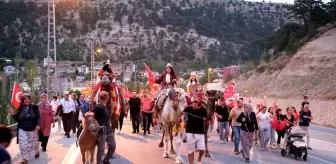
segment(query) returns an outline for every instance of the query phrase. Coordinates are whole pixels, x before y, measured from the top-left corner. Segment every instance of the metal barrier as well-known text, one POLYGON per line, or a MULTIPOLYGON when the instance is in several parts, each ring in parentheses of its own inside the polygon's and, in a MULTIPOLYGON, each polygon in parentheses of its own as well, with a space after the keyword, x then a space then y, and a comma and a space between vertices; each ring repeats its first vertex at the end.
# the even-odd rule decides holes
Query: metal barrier
POLYGON ((13 136, 14 137, 12 138, 17 137, 17 124, 18 123, 14 124, 8 126, 11 130, 13 136))

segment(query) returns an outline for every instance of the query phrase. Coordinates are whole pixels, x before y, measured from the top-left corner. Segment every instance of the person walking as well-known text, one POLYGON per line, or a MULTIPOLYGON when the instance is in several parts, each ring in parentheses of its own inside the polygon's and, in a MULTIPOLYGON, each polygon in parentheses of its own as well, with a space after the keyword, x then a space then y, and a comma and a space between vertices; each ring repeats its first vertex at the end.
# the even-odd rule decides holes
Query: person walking
POLYGON ((79 116, 80 112, 78 111, 82 111, 82 108, 83 106, 81 102, 78 98, 76 94, 77 93, 71 93, 71 100, 73 101, 75 109, 73 113, 72 118, 71 127, 74 134, 75 134, 80 125, 79 116))
POLYGON ((186 133, 188 149, 188 156, 189 162, 190 164, 194 164, 194 155, 195 151, 199 151, 199 155, 197 160, 199 164, 200 163, 201 163, 205 148, 205 136, 204 123, 206 119, 207 115, 207 113, 205 109, 201 107, 201 102, 200 102, 196 100, 192 102, 192 106, 187 107, 183 112, 184 112, 184 124, 186 127, 186 133))
POLYGON ((299 124, 300 128, 302 128, 307 134, 307 145, 308 149, 312 150, 312 148, 310 146, 310 133, 309 129, 310 123, 313 118, 308 104, 305 104, 303 109, 299 112, 300 114, 300 120, 299 124))
POLYGON ((106 129, 105 133, 101 136, 101 138, 97 143, 98 147, 97 156, 97 164, 110 164, 109 160, 112 159, 114 153, 116 149, 116 144, 114 135, 111 126, 109 118, 108 110, 106 107, 108 102, 109 96, 108 92, 104 91, 99 92, 99 97, 100 103, 95 106, 92 111, 85 114, 85 117, 94 117, 98 122, 100 126, 104 126, 106 129), (108 151, 103 160, 102 157, 104 154, 105 146, 105 142, 108 146, 108 151))
POLYGON ((150 133, 150 128, 152 123, 153 113, 153 109, 154 105, 152 99, 151 100, 145 92, 144 94, 144 98, 143 98, 141 103, 142 103, 141 109, 142 111, 142 118, 144 131, 144 135, 146 135, 146 131, 149 135, 150 133))
POLYGON ((240 133, 241 139, 242 148, 241 152, 243 157, 245 160, 245 162, 249 163, 250 161, 250 151, 253 145, 253 140, 255 132, 256 131, 258 130, 258 125, 256 115, 253 111, 252 105, 250 104, 244 104, 244 112, 242 112, 236 120, 237 122, 241 123, 241 129, 240 133))
POLYGON ((257 115, 258 124, 259 128, 260 136, 259 140, 261 149, 263 151, 267 151, 267 145, 270 140, 271 136, 271 123, 272 119, 271 114, 267 111, 267 107, 262 105, 261 110, 257 115))
POLYGON ((231 120, 232 118, 232 127, 234 135, 234 152, 237 156, 239 153, 239 147, 240 139, 241 123, 236 121, 237 119, 241 114, 244 110, 244 105, 242 101, 240 100, 238 100, 237 103, 237 107, 231 110, 229 117, 231 120))
POLYGON ((219 104, 216 108, 215 113, 215 117, 216 115, 219 124, 219 128, 220 142, 222 144, 226 143, 228 139, 229 131, 229 124, 228 120, 229 116, 229 110, 227 106, 224 98, 223 98, 219 100, 219 104), (223 131, 225 128, 225 133, 223 133, 223 131))
POLYGON ((85 96, 84 95, 80 95, 80 101, 81 105, 82 105, 80 109, 83 115, 85 115, 89 110, 89 103, 85 100, 85 96))
POLYGON ((119 117, 118 124, 118 129, 117 134, 121 133, 121 132, 123 125, 123 121, 126 116, 127 119, 128 111, 129 107, 128 102, 127 100, 124 100, 124 106, 125 104, 124 111, 121 112, 119 117))
POLYGON ((64 97, 64 98, 60 100, 60 105, 58 106, 56 115, 60 115, 62 117, 63 127, 65 134, 66 137, 67 135, 67 138, 70 138, 70 133, 72 126, 73 113, 76 111, 74 101, 69 98, 69 92, 67 91, 65 91, 63 95, 64 97))
POLYGON ((53 121, 53 113, 51 104, 48 103, 47 98, 47 94, 43 93, 40 97, 40 102, 38 105, 39 110, 41 118, 41 129, 39 133, 39 139, 41 143, 42 151, 45 152, 48 143, 49 135, 50 137, 51 128, 53 121))
POLYGON ((133 92, 133 96, 129 99, 130 112, 130 116, 132 120, 132 121, 133 132, 131 133, 139 133, 139 127, 140 115, 141 101, 139 97, 137 97, 137 93, 135 92, 133 92))
POLYGON ((54 118, 53 128, 55 127, 55 123, 56 121, 58 125, 58 129, 61 129, 62 123, 61 117, 58 115, 56 115, 57 111, 57 107, 59 106, 59 101, 57 97, 58 96, 53 96, 53 99, 50 104, 51 104, 53 112, 54 118))
POLYGON ((37 105, 33 105, 31 102, 31 97, 28 95, 22 95, 21 100, 21 104, 16 113, 11 107, 10 109, 10 113, 14 120, 17 121, 17 129, 18 133, 17 137, 17 141, 19 145, 20 153, 22 160, 19 164, 27 164, 29 160, 33 158, 38 159, 39 157, 39 144, 38 142, 39 138, 38 133, 40 129, 40 121, 41 123, 39 110, 37 105))
POLYGON ((8 152, 5 150, 10 144, 13 136, 10 129, 7 125, 0 125, 0 157, 0 164, 11 164, 11 158, 8 152))

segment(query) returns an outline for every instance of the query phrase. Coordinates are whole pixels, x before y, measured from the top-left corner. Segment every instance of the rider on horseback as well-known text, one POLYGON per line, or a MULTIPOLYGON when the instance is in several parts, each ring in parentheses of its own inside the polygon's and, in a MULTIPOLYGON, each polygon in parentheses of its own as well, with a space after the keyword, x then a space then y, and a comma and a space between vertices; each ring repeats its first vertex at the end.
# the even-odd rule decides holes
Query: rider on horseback
POLYGON ((156 84, 160 84, 160 89, 157 93, 155 97, 156 101, 155 104, 156 112, 162 108, 164 103, 168 97, 168 94, 161 92, 165 89, 173 87, 177 84, 177 77, 170 63, 169 62, 166 66, 165 70, 155 81, 156 84))

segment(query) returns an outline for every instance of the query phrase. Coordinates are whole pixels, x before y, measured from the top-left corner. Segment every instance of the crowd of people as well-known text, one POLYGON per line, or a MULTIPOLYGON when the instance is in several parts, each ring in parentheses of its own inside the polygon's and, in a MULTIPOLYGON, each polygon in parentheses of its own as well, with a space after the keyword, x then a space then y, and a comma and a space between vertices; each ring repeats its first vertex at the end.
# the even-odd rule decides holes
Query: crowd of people
POLYGON ((307 148, 311 150, 310 143, 310 136, 309 129, 310 123, 313 118, 309 106, 308 97, 304 95, 304 100, 300 107, 300 111, 297 111, 294 106, 289 107, 283 112, 276 104, 269 108, 266 106, 261 104, 257 105, 255 109, 248 103, 244 103, 242 98, 240 98, 235 107, 231 101, 225 101, 224 99, 220 99, 216 108, 215 115, 218 122, 218 130, 220 143, 224 144, 229 141, 230 125, 232 130, 231 141, 234 142, 234 152, 236 155, 241 154, 245 158, 246 162, 250 162, 250 150, 253 145, 258 145, 260 151, 268 151, 269 148, 274 149, 279 148, 285 148, 289 129, 294 126, 298 126, 306 132, 307 136, 307 148), (242 148, 239 152, 239 147, 240 143, 242 148), (281 141, 283 141, 283 145, 281 146, 281 141), (275 140, 276 135, 277 133, 277 140, 275 140))
MULTIPOLYGON (((48 103, 47 94, 40 94, 40 102, 36 105, 32 104, 30 95, 23 95, 21 98, 21 106, 16 110, 10 109, 10 113, 15 121, 17 121, 17 141, 19 145, 20 155, 22 159, 21 164, 26 164, 32 158, 39 158, 39 148, 41 144, 43 152, 47 151, 48 141, 51 132, 51 128, 57 123, 59 129, 63 128, 65 136, 69 139, 71 131, 76 134, 83 118, 94 117, 100 125, 105 127, 106 131, 98 142, 97 163, 102 164, 109 163, 109 160, 114 158, 114 153, 116 149, 116 144, 110 118, 108 103, 111 98, 111 94, 107 91, 101 90, 98 95, 99 102, 89 111, 90 106, 93 102, 83 95, 78 98, 76 94, 65 91, 60 100, 55 96, 51 102, 48 103), (109 150, 103 160, 102 158, 106 147, 109 150)), ((244 158, 246 162, 250 162, 250 151, 253 146, 257 144, 261 151, 266 151, 270 148, 274 149, 279 147, 282 140, 285 146, 288 129, 296 125, 300 126, 308 135, 307 143, 308 149, 311 149, 309 141, 309 127, 310 123, 313 118, 309 106, 308 98, 305 96, 299 111, 294 107, 289 107, 284 111, 275 105, 268 107, 264 104, 259 104, 255 108, 249 103, 244 103, 243 97, 235 102, 231 99, 227 100, 223 98, 219 99, 216 106, 214 115, 218 123, 218 130, 220 143, 225 144, 229 142, 229 137, 234 144, 233 150, 236 155, 241 154, 244 158), (279 137, 275 141, 275 133, 279 137)), ((184 116, 182 122, 186 132, 185 137, 188 147, 188 155, 189 163, 194 164, 194 152, 199 151, 197 162, 201 162, 205 147, 205 131, 204 127, 207 116, 207 110, 202 107, 202 88, 199 87, 196 75, 192 74, 187 87, 188 92, 192 98, 183 112, 184 116)), ((157 108, 160 107, 167 97, 171 97, 171 93, 165 94, 158 94, 153 97, 144 92, 140 95, 133 91, 132 97, 125 101, 126 110, 119 115, 117 134, 122 130, 123 120, 128 114, 128 108, 132 123, 133 133, 139 133, 141 127, 143 130, 143 135, 149 134, 152 126, 160 133, 160 125, 153 113, 157 113, 157 108)), ((10 158, 5 149, 9 144, 12 137, 8 127, 1 125, 0 130, 2 135, 0 137, 0 163, 6 161, 10 162, 10 158)), ((176 84, 176 76, 172 68, 171 64, 167 64, 165 72, 156 79, 156 83, 161 84, 162 88, 159 92, 176 84)), ((104 71, 100 73, 104 76, 106 71, 111 74, 109 67, 104 67, 104 71)))

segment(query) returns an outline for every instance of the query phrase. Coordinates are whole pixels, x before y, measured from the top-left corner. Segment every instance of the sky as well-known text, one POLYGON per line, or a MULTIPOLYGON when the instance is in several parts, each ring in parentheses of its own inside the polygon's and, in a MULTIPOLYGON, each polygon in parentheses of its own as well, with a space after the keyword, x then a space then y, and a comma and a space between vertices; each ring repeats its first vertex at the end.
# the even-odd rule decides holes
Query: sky
MULTIPOLYGON (((276 3, 286 3, 287 2, 289 4, 293 4, 294 2, 294 0, 265 0, 265 2, 269 2, 270 1, 276 3)), ((248 1, 262 2, 262 0, 245 0, 248 1)), ((324 2, 330 2, 330 0, 321 0, 324 2)))

